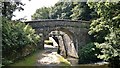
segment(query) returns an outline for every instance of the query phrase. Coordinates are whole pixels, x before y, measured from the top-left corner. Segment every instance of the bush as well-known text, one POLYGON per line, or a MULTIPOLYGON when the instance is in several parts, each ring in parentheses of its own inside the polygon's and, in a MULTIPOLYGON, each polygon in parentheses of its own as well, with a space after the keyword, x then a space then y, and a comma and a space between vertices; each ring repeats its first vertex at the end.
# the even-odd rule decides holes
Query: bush
POLYGON ((94 55, 99 53, 99 50, 96 48, 95 47, 94 43, 88 43, 88 44, 82 47, 83 48, 79 50, 79 62, 80 64, 93 63, 99 61, 101 60, 99 59, 98 59, 96 55, 94 55))
POLYGON ((98 55, 98 58, 102 59, 106 61, 110 61, 108 62, 110 63, 112 68, 116 68, 120 67, 118 66, 120 62, 120 10, 119 12, 120 8, 120 0, 116 2, 106 2, 108 1, 104 2, 105 3, 98 1, 100 2, 94 3, 88 3, 88 4, 90 7, 91 8, 95 10, 99 16, 97 19, 92 21, 90 27, 89 35, 94 35, 92 36, 96 39, 94 41, 97 48, 99 48, 101 50, 101 54, 98 55), (97 40, 99 41, 96 41, 97 40), (119 67, 116 67, 117 66, 119 67))
POLYGON ((36 46, 38 41, 39 41, 40 38, 39 35, 35 34, 35 30, 33 29, 32 28, 32 27, 27 24, 26 26, 25 23, 17 22, 19 23, 14 23, 11 21, 3 21, 2 26, 2 55, 3 63, 1 64, 6 65, 13 62, 15 60, 24 56, 25 52, 29 51, 29 53, 26 53, 27 56, 27 54, 28 54, 35 50, 35 46, 36 46))

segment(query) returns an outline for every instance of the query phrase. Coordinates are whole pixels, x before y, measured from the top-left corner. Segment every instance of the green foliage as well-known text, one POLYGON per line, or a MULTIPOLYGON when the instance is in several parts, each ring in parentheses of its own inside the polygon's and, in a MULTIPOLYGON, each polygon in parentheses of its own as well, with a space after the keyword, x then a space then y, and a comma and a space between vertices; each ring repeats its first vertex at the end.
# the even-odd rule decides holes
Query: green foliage
POLYGON ((97 41, 95 41, 96 43, 95 42, 96 47, 101 49, 102 54, 99 54, 98 57, 99 58, 106 60, 111 60, 116 58, 117 56, 117 60, 119 60, 120 62, 120 1, 118 2, 111 2, 113 3, 105 2, 89 3, 87 4, 92 8, 94 8, 97 13, 97 14, 101 17, 93 21, 92 22, 90 26, 90 29, 89 34, 94 36, 95 37, 97 41), (101 40, 103 41, 100 41, 101 40))
POLYGON ((15 10, 20 10, 18 11, 23 10, 25 10, 21 7, 25 5, 21 2, 19 1, 16 2, 15 0, 11 0, 8 2, 2 2, 2 16, 10 20, 12 20, 10 19, 14 16, 13 13, 15 10))
POLYGON ((96 12, 92 9, 90 9, 88 5, 87 6, 86 2, 66 2, 66 0, 63 0, 63 2, 57 2, 53 7, 47 8, 45 7, 38 9, 37 10, 34 14, 33 16, 32 14, 32 18, 35 20, 36 19, 65 19, 80 20, 88 20, 93 19, 98 17, 96 12))
POLYGON ((70 17, 72 17, 72 20, 89 20, 93 18, 96 16, 97 16, 96 13, 92 9, 89 8, 89 6, 86 4, 86 2, 78 2, 73 4, 75 4, 75 7, 74 8, 73 7, 71 11, 72 11, 72 15, 70 17), (94 16, 94 17, 93 16, 94 16))
POLYGON ((32 20, 45 19, 49 19, 49 12, 51 8, 47 7, 49 8, 45 7, 43 7, 41 8, 36 10, 36 11, 32 16, 32 20))
POLYGON ((83 48, 79 50, 79 63, 83 63, 81 64, 85 63, 83 64, 87 63, 91 63, 99 61, 99 60, 95 54, 98 54, 99 53, 99 49, 96 48, 94 44, 95 43, 88 43, 88 44, 83 47, 83 48))
POLYGON ((73 7, 74 7, 73 2, 58 2, 58 4, 57 2, 53 8, 52 6, 52 10, 50 12, 50 18, 55 19, 71 19, 70 15, 73 13, 71 11, 73 7))
POLYGON ((10 63, 18 58, 20 58, 25 55, 23 55, 25 51, 24 48, 29 47, 29 48, 32 47, 31 49, 33 50, 29 52, 31 52, 35 50, 34 48, 37 44, 37 42, 38 42, 40 38, 39 35, 35 34, 35 30, 31 28, 33 27, 29 26, 29 24, 25 25, 25 23, 17 22, 19 23, 14 23, 11 21, 3 21, 2 24, 2 55, 3 63, 4 65, 9 63, 10 61, 10 63))
POLYGON ((72 2, 66 3, 68 2, 57 2, 54 6, 49 8, 50 7, 45 7, 37 9, 35 13, 32 15, 32 19, 34 20, 41 19, 70 19, 70 15, 73 13, 71 11, 73 7, 73 3, 72 2))

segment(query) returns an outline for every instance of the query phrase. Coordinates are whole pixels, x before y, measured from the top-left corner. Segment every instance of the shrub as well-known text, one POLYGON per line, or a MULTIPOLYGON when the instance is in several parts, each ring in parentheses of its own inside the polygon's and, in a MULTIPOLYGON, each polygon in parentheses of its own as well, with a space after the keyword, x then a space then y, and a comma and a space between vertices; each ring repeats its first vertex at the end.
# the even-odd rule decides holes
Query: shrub
POLYGON ((97 48, 101 49, 101 54, 98 55, 98 58, 102 59, 106 61, 109 61, 113 67, 114 68, 118 68, 120 66, 118 66, 120 62, 120 10, 119 12, 120 8, 120 0, 116 1, 118 2, 100 2, 100 1, 96 3, 90 3, 89 1, 88 5, 97 12, 97 15, 99 15, 99 18, 96 19, 91 22, 90 28, 89 35, 93 35, 93 36, 95 39, 94 41, 96 46, 97 48), (95 40, 99 40, 97 41, 95 41, 95 40), (117 59, 117 63, 116 61, 117 59), (118 67, 116 67, 117 65, 118 67))
POLYGON ((3 63, 1 64, 6 65, 13 62, 15 60, 24 56, 22 55, 25 54, 26 51, 25 52, 25 47, 27 50, 28 52, 29 50, 29 54, 30 53, 36 49, 34 48, 37 44, 37 42, 38 42, 40 38, 39 35, 35 34, 35 30, 31 28, 33 27, 29 26, 29 24, 25 25, 25 23, 17 22, 19 23, 14 23, 11 21, 3 21, 2 26, 2 55, 3 63), (27 47, 32 47, 30 48, 26 48, 27 47))
POLYGON ((93 63, 99 61, 101 59, 98 59, 96 55, 94 55, 99 53, 99 50, 96 48, 95 47, 94 43, 88 43, 88 44, 82 47, 82 49, 79 49, 79 62, 80 64, 93 63))

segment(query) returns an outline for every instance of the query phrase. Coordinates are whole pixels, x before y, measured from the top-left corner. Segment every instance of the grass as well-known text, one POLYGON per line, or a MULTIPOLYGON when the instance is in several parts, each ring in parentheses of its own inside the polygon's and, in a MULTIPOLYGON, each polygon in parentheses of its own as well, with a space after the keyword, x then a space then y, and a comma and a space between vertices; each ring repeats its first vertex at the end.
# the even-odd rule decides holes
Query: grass
POLYGON ((71 64, 68 60, 63 57, 59 55, 57 55, 57 56, 59 60, 61 65, 62 64, 64 66, 71 66, 71 64))
POLYGON ((37 51, 32 54, 28 56, 27 56, 24 58, 12 64, 9 65, 12 66, 35 66, 37 59, 38 55, 40 51, 37 51))

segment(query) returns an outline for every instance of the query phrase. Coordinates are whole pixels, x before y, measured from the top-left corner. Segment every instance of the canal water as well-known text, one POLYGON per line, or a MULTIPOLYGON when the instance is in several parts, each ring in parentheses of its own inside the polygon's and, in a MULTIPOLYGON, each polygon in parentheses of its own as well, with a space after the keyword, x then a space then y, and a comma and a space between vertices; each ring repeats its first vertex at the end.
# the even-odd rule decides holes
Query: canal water
MULTIPOLYGON (((37 63, 38 61, 37 66, 47 66, 44 68, 50 68, 51 67, 52 68, 56 66, 61 66, 58 64, 52 64, 52 61, 55 62, 53 60, 55 60, 55 58, 52 60, 52 59, 49 58, 49 59, 46 58, 45 60, 45 54, 46 55, 47 55, 51 53, 56 52, 57 54, 57 47, 54 47, 49 45, 45 45, 44 49, 45 48, 44 54, 43 52, 42 56, 44 57, 39 58, 38 59, 37 63), (43 63, 44 63, 44 64, 38 63, 41 62, 41 59, 43 63), (42 60, 43 58, 44 58, 44 60, 42 60), (45 64, 45 63, 46 63, 47 64, 45 64)), ((78 59, 73 58, 69 57, 70 58, 66 58, 71 64, 72 68, 74 67, 77 68, 109 68, 108 65, 109 64, 78 64, 78 59)), ((41 55, 40 54, 40 56, 41 56, 41 55)), ((69 67, 68 66, 68 68, 69 68, 69 67)))
POLYGON ((45 45, 44 50, 41 51, 35 55, 32 55, 37 57, 32 59, 30 58, 27 59, 26 57, 27 60, 24 60, 18 63, 11 65, 12 67, 13 68, 13 66, 17 67, 15 66, 19 67, 17 66, 21 67, 22 64, 22 66, 29 65, 27 63, 32 63, 30 62, 34 60, 35 62, 35 64, 33 64, 30 66, 29 67, 33 66, 31 67, 35 66, 35 68, 37 67, 38 68, 57 68, 55 67, 60 68, 109 68, 108 65, 108 64, 99 63, 97 64, 78 64, 78 59, 72 58, 71 57, 67 58, 62 58, 60 61, 62 60, 62 63, 64 59, 64 62, 68 64, 66 65, 65 63, 64 65, 64 66, 60 64, 59 65, 59 61, 57 61, 55 56, 60 57, 60 56, 61 55, 57 54, 57 49, 59 48, 48 45, 45 45), (26 64, 25 61, 27 61, 27 62, 26 64), (71 64, 69 65, 68 66, 69 63, 71 64), (58 64, 53 64, 56 63, 58 64), (41 62, 43 63, 40 63, 41 62))

